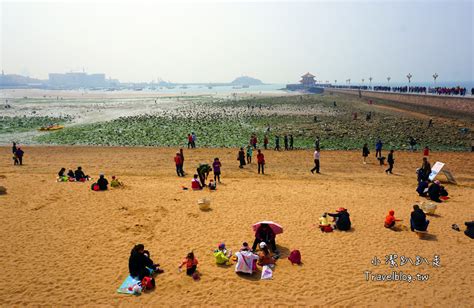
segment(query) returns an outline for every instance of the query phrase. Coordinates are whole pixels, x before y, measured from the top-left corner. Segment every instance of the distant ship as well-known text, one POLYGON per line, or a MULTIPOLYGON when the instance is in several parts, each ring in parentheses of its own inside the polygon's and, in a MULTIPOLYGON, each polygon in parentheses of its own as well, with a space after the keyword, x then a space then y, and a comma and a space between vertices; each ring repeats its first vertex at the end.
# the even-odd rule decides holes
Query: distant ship
POLYGON ((243 85, 242 88, 249 88, 249 85, 243 85))

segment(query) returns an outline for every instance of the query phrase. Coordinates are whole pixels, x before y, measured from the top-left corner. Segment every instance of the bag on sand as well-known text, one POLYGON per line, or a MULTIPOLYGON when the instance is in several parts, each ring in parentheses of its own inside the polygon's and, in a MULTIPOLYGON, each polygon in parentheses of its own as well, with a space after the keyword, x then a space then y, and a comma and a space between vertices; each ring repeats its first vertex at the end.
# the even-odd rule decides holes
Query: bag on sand
POLYGON ((299 250, 293 250, 288 257, 288 259, 292 264, 296 264, 300 265, 301 263, 301 254, 299 250))
POLYGON ((145 276, 147 277, 144 277, 141 282, 142 286, 145 290, 150 290, 154 288, 155 286, 155 282, 154 278, 145 276))
POLYGON ((265 265, 262 267, 261 280, 271 280, 273 275, 273 271, 272 270, 268 265, 265 265))
POLYGON ((95 191, 99 191, 99 185, 97 183, 93 183, 91 186, 91 190, 95 191))

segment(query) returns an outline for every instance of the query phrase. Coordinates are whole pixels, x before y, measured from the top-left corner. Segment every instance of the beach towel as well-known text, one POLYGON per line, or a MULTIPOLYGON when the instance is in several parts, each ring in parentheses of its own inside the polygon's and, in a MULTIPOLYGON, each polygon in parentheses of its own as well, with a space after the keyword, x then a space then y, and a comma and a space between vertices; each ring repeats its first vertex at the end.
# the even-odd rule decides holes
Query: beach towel
POLYGON ((119 288, 117 290, 118 293, 123 294, 134 295, 133 286, 138 285, 136 284, 141 284, 140 280, 136 279, 129 275, 123 282, 119 288))

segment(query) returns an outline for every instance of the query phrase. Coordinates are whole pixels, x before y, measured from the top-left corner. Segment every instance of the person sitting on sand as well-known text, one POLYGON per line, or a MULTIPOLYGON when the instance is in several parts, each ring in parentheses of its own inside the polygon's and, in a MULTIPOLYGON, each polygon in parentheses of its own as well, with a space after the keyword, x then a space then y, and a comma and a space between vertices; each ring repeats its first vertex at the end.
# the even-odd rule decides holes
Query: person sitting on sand
POLYGON ((159 264, 155 264, 150 258, 150 253, 144 249, 144 244, 138 244, 133 247, 129 260, 129 268, 130 276, 137 277, 141 280, 145 277, 151 277, 153 272, 163 273, 163 270, 159 269, 159 264))
POLYGON ((64 181, 68 181, 68 176, 66 175, 65 174, 66 169, 65 168, 61 168, 59 172, 58 173, 58 182, 64 181))
POLYGON ((217 187, 216 183, 212 180, 211 179, 208 186, 210 190, 216 190, 217 188, 217 187))
POLYGON ((388 215, 386 217, 384 223, 384 227, 392 229, 395 225, 397 221, 403 221, 395 218, 394 214, 394 210, 390 210, 388 215))
POLYGON ((430 199, 431 200, 435 202, 439 203, 443 202, 440 199, 441 194, 440 193, 441 191, 440 182, 437 180, 433 182, 428 189, 428 195, 430 199))
POLYGON ((239 252, 235 253, 235 255, 237 259, 235 270, 236 273, 242 273, 251 274, 256 271, 256 261, 260 258, 255 254, 250 251, 250 248, 247 242, 244 242, 242 247, 239 252))
POLYGON ((75 172, 74 173, 74 174, 76 181, 85 181, 89 179, 89 176, 85 174, 82 170, 82 167, 79 166, 75 172))
POLYGON ((191 184, 191 188, 194 190, 202 190, 203 187, 202 186, 198 178, 198 174, 194 174, 193 180, 192 180, 191 184))
POLYGON ((104 174, 102 173, 101 173, 97 182, 98 186, 99 186, 99 190, 104 191, 108 189, 108 184, 109 184, 107 179, 106 179, 104 174))
POLYGON ((325 213, 319 218, 319 228, 320 228, 322 232, 332 232, 333 228, 330 222, 329 223, 328 215, 329 214, 325 213))
POLYGON ((418 185, 418 186, 416 190, 418 193, 420 197, 427 197, 427 190, 429 185, 427 180, 421 180, 418 185))
POLYGON ((180 272, 183 266, 186 265, 186 274, 189 276, 193 276, 197 269, 198 261, 195 257, 193 252, 189 252, 186 257, 182 262, 178 268, 180 272))
POLYGON ((215 250, 214 251, 213 255, 214 255, 216 262, 216 264, 221 265, 225 264, 228 265, 230 264, 230 257, 232 256, 232 252, 231 250, 227 250, 225 246, 225 243, 220 243, 222 244, 219 244, 217 249, 215 250))
POLYGON ((465 222, 466 230, 465 229, 464 234, 472 239, 474 239, 474 221, 469 221, 471 222, 465 222))
POLYGON ((258 265, 263 266, 267 265, 271 265, 275 264, 275 260, 272 255, 266 243, 264 242, 259 243, 260 251, 258 254, 259 258, 257 262, 258 265))
POLYGON ((414 210, 411 213, 410 223, 411 231, 416 231, 414 230, 422 231, 426 231, 429 224, 429 220, 426 219, 426 215, 420 208, 416 203, 413 207, 414 210))
POLYGON ((73 170, 71 169, 70 168, 67 174, 67 175, 69 179, 69 181, 75 180, 75 174, 73 170))
POLYGON ((120 188, 124 187, 124 184, 115 177, 117 176, 112 176, 112 179, 110 183, 110 186, 114 188, 120 188))
POLYGON ((336 229, 343 231, 347 231, 351 229, 351 225, 350 216, 346 208, 341 207, 335 211, 338 213, 334 214, 328 213, 328 215, 335 218, 336 219, 335 223, 336 229))
POLYGON ((241 147, 238 153, 237 159, 239 162, 239 168, 244 168, 242 167, 246 165, 245 159, 245 155, 243 147, 241 147))
POLYGON ((276 236, 274 232, 268 224, 262 223, 256 231, 255 234, 255 239, 252 248, 253 252, 254 251, 259 243, 264 242, 271 247, 271 250, 276 253, 277 253, 276 243, 275 240, 276 236))

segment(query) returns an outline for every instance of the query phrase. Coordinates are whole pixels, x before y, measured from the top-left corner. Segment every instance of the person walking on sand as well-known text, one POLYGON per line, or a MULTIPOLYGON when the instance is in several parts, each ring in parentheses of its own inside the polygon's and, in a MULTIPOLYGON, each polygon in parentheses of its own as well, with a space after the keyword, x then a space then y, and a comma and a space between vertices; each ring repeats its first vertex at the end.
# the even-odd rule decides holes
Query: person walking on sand
POLYGON ((24 151, 19 147, 18 147, 15 153, 16 158, 17 158, 19 166, 20 165, 22 165, 23 155, 24 157, 24 151))
POLYGON ((239 162, 239 168, 244 168, 242 167, 246 165, 245 159, 245 155, 243 147, 241 147, 238 153, 237 159, 239 162))
POLYGON ((294 149, 293 144, 294 146, 294 139, 292 134, 290 134, 289 139, 289 146, 290 150, 293 150, 294 149))
POLYGON ((285 134, 284 137, 284 143, 285 151, 289 150, 289 146, 288 141, 289 141, 288 139, 288 135, 285 134))
POLYGON ((268 142, 269 143, 267 135, 265 135, 264 138, 264 149, 266 150, 268 146, 268 142))
POLYGON ((388 173, 392 174, 393 167, 394 163, 394 159, 393 155, 394 151, 393 148, 388 155, 387 160, 388 165, 389 163, 389 168, 384 171, 387 173, 388 175, 388 173))
POLYGON ((191 135, 192 137, 192 148, 196 148, 196 143, 197 137, 195 133, 193 131, 191 135))
POLYGON ((12 149, 12 153, 15 154, 16 154, 17 148, 17 146, 15 142, 13 142, 12 149))
POLYGON ((365 143, 362 150, 363 162, 365 164, 367 163, 366 160, 368 156, 370 153, 370 151, 369 151, 367 143, 365 143))
POLYGON ((181 152, 177 152, 175 157, 174 158, 175 163, 176 167, 176 172, 179 177, 184 177, 184 172, 182 166, 182 159, 180 153, 181 152))
POLYGON ((315 170, 319 175, 320 171, 320 149, 318 148, 317 147, 314 153, 314 161, 315 165, 314 168, 310 170, 312 174, 313 172, 313 175, 315 170))
POLYGON ((264 155, 261 151, 259 148, 257 156, 258 169, 258 173, 259 175, 261 170, 262 176, 264 173, 264 168, 265 162, 264 155))
POLYGON ((192 147, 193 140, 191 134, 188 134, 187 137, 188 141, 187 145, 188 149, 192 148, 193 146, 192 147))
POLYGON ((375 146, 376 152, 375 154, 376 158, 381 157, 382 155, 382 150, 383 144, 381 140, 382 139, 378 139, 378 141, 377 141, 375 146))
POLYGON ((219 158, 215 158, 213 163, 212 165, 214 176, 214 181, 219 183, 219 184, 221 183, 220 179, 221 171, 221 166, 222 166, 220 161, 219 158))
POLYGON ((275 146, 274 150, 280 151, 280 138, 277 134, 275 137, 275 146))
POLYGON ((247 164, 251 164, 252 160, 253 150, 252 145, 249 144, 247 147, 246 156, 247 160, 247 164))
POLYGON ((318 137, 320 136, 316 137, 315 142, 315 148, 320 148, 320 137, 318 137))
POLYGON ((179 154, 181 158, 181 170, 184 174, 184 152, 182 148, 180 148, 179 153, 179 154))

